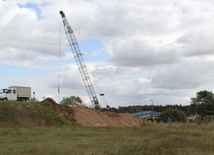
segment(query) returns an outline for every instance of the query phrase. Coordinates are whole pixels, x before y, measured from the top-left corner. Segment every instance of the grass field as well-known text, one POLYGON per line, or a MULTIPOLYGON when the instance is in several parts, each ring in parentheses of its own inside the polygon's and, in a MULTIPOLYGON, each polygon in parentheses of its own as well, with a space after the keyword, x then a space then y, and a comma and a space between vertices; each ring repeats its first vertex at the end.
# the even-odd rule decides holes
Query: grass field
POLYGON ((190 124, 147 124, 149 123, 141 125, 143 126, 139 128, 97 128, 82 127, 74 124, 60 127, 36 127, 30 128, 12 127, 0 127, 0 154, 12 154, 10 155, 24 154, 28 155, 33 154, 42 154, 46 155, 50 154, 55 155, 59 154, 84 155, 203 155, 201 154, 210 155, 214 155, 214 124, 206 124, 202 125, 190 124))
POLYGON ((139 127, 128 128, 98 127, 85 127, 77 125, 71 114, 72 112, 68 107, 64 107, 56 104, 52 104, 43 102, 39 103, 0 101, 0 154, 7 155, 70 155, 205 155, 214 155, 214 123, 197 125, 198 124, 175 124, 151 123, 145 122, 139 127))

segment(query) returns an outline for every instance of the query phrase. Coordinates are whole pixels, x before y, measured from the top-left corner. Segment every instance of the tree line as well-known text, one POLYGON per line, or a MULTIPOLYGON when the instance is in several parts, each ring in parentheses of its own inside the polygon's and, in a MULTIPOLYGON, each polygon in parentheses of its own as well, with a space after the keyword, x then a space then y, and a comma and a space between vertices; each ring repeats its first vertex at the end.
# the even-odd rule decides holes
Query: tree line
POLYGON ((102 108, 102 111, 108 111, 120 113, 136 113, 144 111, 154 111, 161 112, 165 111, 165 110, 170 108, 173 109, 177 109, 183 111, 188 116, 192 114, 193 113, 193 109, 192 106, 188 105, 182 106, 181 104, 179 105, 152 105, 154 106, 150 105, 140 105, 124 106, 120 106, 117 108, 113 107, 107 108, 102 108))

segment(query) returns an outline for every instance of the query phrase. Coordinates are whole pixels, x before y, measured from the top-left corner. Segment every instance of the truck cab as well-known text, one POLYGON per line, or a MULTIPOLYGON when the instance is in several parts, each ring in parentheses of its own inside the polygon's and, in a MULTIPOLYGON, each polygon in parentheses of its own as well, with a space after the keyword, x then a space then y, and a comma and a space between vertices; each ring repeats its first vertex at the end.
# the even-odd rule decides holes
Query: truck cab
POLYGON ((2 94, 6 92, 8 90, 6 89, 1 89, 0 92, 0 94, 2 94))
POLYGON ((1 91, 0 96, 0 100, 15 100, 13 101, 17 100, 17 92, 15 88, 11 88, 7 89, 1 89, 0 93, 1 91))

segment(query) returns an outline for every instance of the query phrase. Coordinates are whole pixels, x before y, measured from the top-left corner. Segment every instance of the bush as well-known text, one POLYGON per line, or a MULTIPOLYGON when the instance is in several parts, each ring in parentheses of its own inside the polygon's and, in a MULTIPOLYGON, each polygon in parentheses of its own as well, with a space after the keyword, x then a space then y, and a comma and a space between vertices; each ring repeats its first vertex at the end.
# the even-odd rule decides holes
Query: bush
POLYGON ((187 122, 187 118, 185 113, 184 112, 177 109, 173 109, 169 108, 170 109, 167 109, 163 112, 161 114, 158 119, 158 121, 165 122, 180 122, 184 123, 187 122))

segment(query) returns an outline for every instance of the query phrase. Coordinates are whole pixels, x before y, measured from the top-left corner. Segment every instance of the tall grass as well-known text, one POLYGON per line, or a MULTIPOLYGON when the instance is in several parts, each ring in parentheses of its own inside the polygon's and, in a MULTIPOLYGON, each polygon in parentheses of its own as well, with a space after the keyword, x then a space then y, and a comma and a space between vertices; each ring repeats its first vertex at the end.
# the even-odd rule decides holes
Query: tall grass
POLYGON ((57 125, 63 125, 67 123, 67 121, 63 117, 58 109, 53 106, 48 107, 41 103, 20 102, 14 101, 15 102, 10 101, 0 101, 0 125, 3 126, 22 126, 27 127, 36 126, 57 125))
POLYGON ((202 124, 169 124, 159 123, 155 124, 144 122, 141 127, 125 128, 120 128, 82 127, 71 121, 72 119, 67 120, 62 115, 62 111, 70 116, 70 111, 66 107, 46 106, 41 103, 15 102, 0 102, 0 154, 15 155, 31 155, 35 154, 40 155, 54 154, 83 155, 159 155, 200 155, 204 154, 209 155, 214 155, 214 123, 202 124))
POLYGON ((144 126, 137 128, 93 128, 70 125, 66 125, 61 127, 47 127, 25 128, 0 128, 0 147, 1 145, 0 154, 56 154, 89 155, 143 155, 195 155, 199 155, 203 154, 210 155, 214 154, 214 143, 213 139, 214 135, 214 125, 212 124, 197 125, 189 124, 144 124, 144 126))

